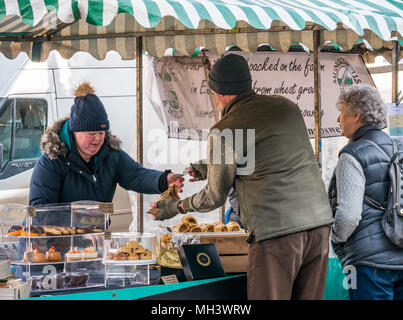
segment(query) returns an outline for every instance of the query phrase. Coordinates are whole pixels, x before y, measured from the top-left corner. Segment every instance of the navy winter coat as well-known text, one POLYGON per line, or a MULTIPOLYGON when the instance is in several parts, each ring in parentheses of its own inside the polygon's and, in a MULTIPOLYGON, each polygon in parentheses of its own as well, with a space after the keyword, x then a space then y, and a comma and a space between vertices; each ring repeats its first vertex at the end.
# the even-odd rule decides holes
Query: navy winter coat
POLYGON ((164 172, 144 168, 120 148, 121 141, 109 132, 106 133, 104 144, 95 157, 93 174, 87 167, 79 155, 71 138, 71 134, 68 129, 68 118, 55 122, 45 133, 42 138, 41 147, 43 154, 36 164, 31 178, 29 200, 30 205, 34 205, 54 203, 64 203, 82 200, 91 200, 103 202, 111 202, 115 192, 117 183, 126 190, 131 190, 139 193, 158 194, 162 192, 159 187, 159 179, 164 172))

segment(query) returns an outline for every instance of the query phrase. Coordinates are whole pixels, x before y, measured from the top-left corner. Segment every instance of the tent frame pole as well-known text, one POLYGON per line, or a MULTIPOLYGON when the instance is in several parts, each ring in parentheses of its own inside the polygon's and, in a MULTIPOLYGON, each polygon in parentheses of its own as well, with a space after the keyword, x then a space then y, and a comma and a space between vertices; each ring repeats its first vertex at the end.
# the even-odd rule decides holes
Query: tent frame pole
MULTIPOLYGON (((137 37, 136 40, 136 105, 137 135, 137 162, 143 166, 143 71, 143 57, 142 53, 143 49, 143 37, 137 37)), ((137 230, 140 234, 144 230, 143 226, 144 222, 143 215, 144 208, 143 197, 143 193, 137 193, 137 230)))
POLYGON ((322 143, 321 130, 322 126, 321 121, 322 116, 321 103, 321 98, 320 91, 321 93, 320 82, 320 59, 319 59, 321 39, 321 30, 313 30, 313 36, 314 48, 313 52, 314 66, 314 97, 315 131, 315 154, 318 165, 320 170, 322 171, 322 143))
POLYGON ((399 64, 398 66, 399 60, 399 56, 400 46, 398 41, 394 40, 392 42, 392 103, 398 103, 399 101, 399 97, 400 93, 398 90, 398 78, 399 64))

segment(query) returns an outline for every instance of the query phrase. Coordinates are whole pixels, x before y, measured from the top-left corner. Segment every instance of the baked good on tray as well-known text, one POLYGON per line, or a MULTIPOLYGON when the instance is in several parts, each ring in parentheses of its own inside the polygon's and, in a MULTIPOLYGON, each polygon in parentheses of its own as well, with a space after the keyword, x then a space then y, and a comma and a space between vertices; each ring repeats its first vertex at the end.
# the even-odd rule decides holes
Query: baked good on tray
POLYGON ((228 229, 229 232, 233 232, 240 231, 241 229, 240 225, 236 222, 233 221, 226 224, 226 225, 228 229))
POLYGON ((188 215, 183 216, 181 220, 182 223, 188 225, 190 227, 198 224, 197 220, 193 216, 188 214, 188 215))
POLYGON ((202 231, 201 227, 197 225, 194 225, 189 228, 189 232, 202 232, 202 231))
POLYGON ((216 222, 212 225, 214 225, 214 232, 228 232, 228 228, 224 223, 220 222, 216 222))
POLYGON ((214 226, 215 225, 206 223, 202 223, 198 226, 200 226, 202 232, 214 232, 214 226))
POLYGON ((56 250, 57 249, 53 246, 52 245, 46 253, 45 252, 45 257, 48 262, 60 262, 62 261, 62 257, 60 252, 56 250))
POLYGON ((180 233, 188 232, 189 230, 189 226, 187 224, 181 223, 180 224, 174 225, 172 228, 175 232, 180 233))
POLYGON ((13 225, 9 227, 7 235, 10 236, 21 236, 21 235, 23 228, 21 225, 13 225))
POLYGON ((24 227, 21 233, 21 236, 26 237, 31 236, 29 237, 44 236, 47 234, 44 231, 43 227, 37 226, 31 226, 30 228, 26 226, 27 227, 24 227))
POLYGON ((97 259, 98 258, 98 254, 96 250, 93 246, 90 246, 83 250, 82 255, 82 259, 85 260, 97 259))
POLYGON ((47 261, 44 253, 40 252, 38 248, 33 249, 35 250, 28 249, 24 254, 23 258, 23 262, 40 263, 46 263, 47 261), (30 260, 28 256, 28 255, 32 254, 32 261, 28 261, 30 260))
POLYGON ((67 253, 66 254, 66 260, 69 261, 78 261, 82 260, 82 252, 75 247, 76 248, 72 249, 67 253))

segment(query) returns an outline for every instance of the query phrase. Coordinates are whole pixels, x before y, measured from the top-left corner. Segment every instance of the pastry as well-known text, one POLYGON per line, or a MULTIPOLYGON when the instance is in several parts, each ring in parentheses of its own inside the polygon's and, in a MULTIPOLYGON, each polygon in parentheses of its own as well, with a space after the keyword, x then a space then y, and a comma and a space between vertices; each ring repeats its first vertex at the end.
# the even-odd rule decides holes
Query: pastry
POLYGON ((52 247, 46 252, 45 257, 48 262, 61 262, 62 260, 61 253, 59 251, 58 252, 54 246, 50 246, 52 247))
POLYGON ((162 234, 160 241, 162 242, 166 242, 172 240, 172 235, 169 233, 164 233, 166 234, 162 234))
POLYGON ((21 233, 21 236, 26 237, 31 236, 29 237, 44 236, 46 235, 43 229, 43 227, 31 226, 30 228, 28 227, 24 227, 21 233))
POLYGON ((139 255, 136 253, 132 253, 128 255, 127 259, 130 260, 139 260, 139 255))
POLYGON ((187 224, 181 223, 176 225, 175 225, 172 227, 175 232, 180 233, 188 232, 189 228, 187 224))
POLYGON ((48 226, 43 226, 43 229, 46 235, 49 236, 59 236, 63 233, 61 231, 54 227, 48 226))
POLYGON ((10 236, 21 236, 21 235, 23 228, 22 226, 18 225, 12 225, 11 227, 10 225, 7 235, 10 236))
POLYGON ((135 249, 139 247, 139 242, 134 240, 127 242, 125 246, 127 247, 125 248, 134 249, 135 249))
POLYGON ((189 228, 189 232, 202 232, 202 231, 201 227, 197 225, 194 225, 189 228))
POLYGON ((32 249, 28 249, 24 254, 23 259, 22 261, 26 263, 43 263, 47 262, 46 259, 45 255, 42 253, 36 248, 33 252, 32 249), (32 254, 32 259, 31 262, 28 256, 28 255, 32 254))
POLYGON ((236 222, 233 221, 226 224, 226 225, 228 229, 228 231, 240 231, 241 229, 240 225, 236 222))
POLYGON ((129 254, 132 252, 130 248, 128 248, 125 246, 120 246, 118 249, 118 253, 122 253, 129 254))
POLYGON ((66 227, 66 228, 68 231, 70 235, 72 235, 76 234, 76 230, 74 228, 70 227, 66 227))
POLYGON ((199 225, 203 233, 204 232, 214 232, 214 226, 213 224, 203 223, 199 225))
POLYGON ((174 245, 172 239, 172 235, 169 233, 165 233, 167 234, 162 234, 160 241, 160 245, 161 249, 170 250, 170 249, 174 249, 174 245))
POLYGON ((62 235, 69 235, 70 233, 67 227, 52 227, 54 228, 59 231, 60 231, 62 235))
POLYGON ((90 246, 85 249, 82 254, 82 259, 85 260, 96 259, 98 258, 98 254, 96 250, 93 246, 90 246))
POLYGON ((76 234, 84 234, 85 232, 86 231, 82 228, 78 227, 74 227, 76 234))
POLYGON ((66 254, 66 260, 69 261, 78 261, 82 260, 82 253, 79 249, 78 251, 76 246, 73 251, 73 249, 72 249, 67 253, 66 254))
POLYGON ((143 253, 146 251, 143 246, 140 245, 139 247, 134 250, 134 252, 138 254, 143 253))
MULTIPOLYGON (((36 248, 33 252, 33 257, 31 263, 44 263, 48 262, 46 260, 45 254, 41 252, 36 248)), ((30 251, 31 253, 31 250, 26 251, 24 254, 23 262, 30 262, 27 256, 30 251)))
POLYGON ((181 222, 189 226, 189 227, 195 225, 199 224, 198 223, 196 219, 191 215, 186 215, 182 217, 181 222))
POLYGON ((114 260, 127 260, 127 258, 129 254, 127 254, 123 252, 119 252, 114 255, 114 260))
POLYGON ((103 232, 103 229, 100 227, 94 226, 89 228, 90 230, 90 232, 95 233, 99 233, 103 232))
POLYGON ((228 232, 228 228, 227 227, 224 223, 220 222, 216 222, 212 225, 214 225, 214 232, 228 232))
MULTIPOLYGON (((176 184, 173 184, 169 186, 167 190, 162 193, 159 197, 157 201, 170 200, 180 200, 180 198, 178 195, 178 188, 176 184)), ((153 207, 155 208, 150 208, 147 212, 147 213, 154 214, 158 213, 159 209, 160 208, 153 207)))
POLYGON ((109 260, 113 260, 115 255, 115 253, 110 251, 107 253, 107 259, 109 260))
POLYGON ((143 260, 147 260, 152 259, 152 255, 151 251, 147 250, 145 252, 140 254, 140 259, 143 260))

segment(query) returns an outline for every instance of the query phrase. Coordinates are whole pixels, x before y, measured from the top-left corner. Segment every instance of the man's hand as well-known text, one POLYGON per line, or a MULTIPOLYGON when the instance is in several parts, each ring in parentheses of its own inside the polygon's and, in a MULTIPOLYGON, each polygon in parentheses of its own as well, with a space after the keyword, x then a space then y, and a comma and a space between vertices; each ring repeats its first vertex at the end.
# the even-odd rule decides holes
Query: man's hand
POLYGON ((196 164, 190 164, 187 168, 187 173, 193 178, 188 180, 190 181, 188 182, 194 182, 204 180, 207 178, 207 166, 206 164, 198 163, 194 163, 196 164))
POLYGON ((184 180, 183 176, 184 175, 180 174, 169 173, 167 177, 167 181, 168 185, 169 186, 173 184, 176 184, 178 188, 178 192, 181 193, 183 192, 183 188, 184 184, 183 185, 184 180))
POLYGON ((156 202, 150 204, 152 208, 157 208, 158 212, 154 214, 153 215, 153 220, 164 220, 173 218, 175 216, 181 212, 178 206, 179 200, 165 200, 156 202))

